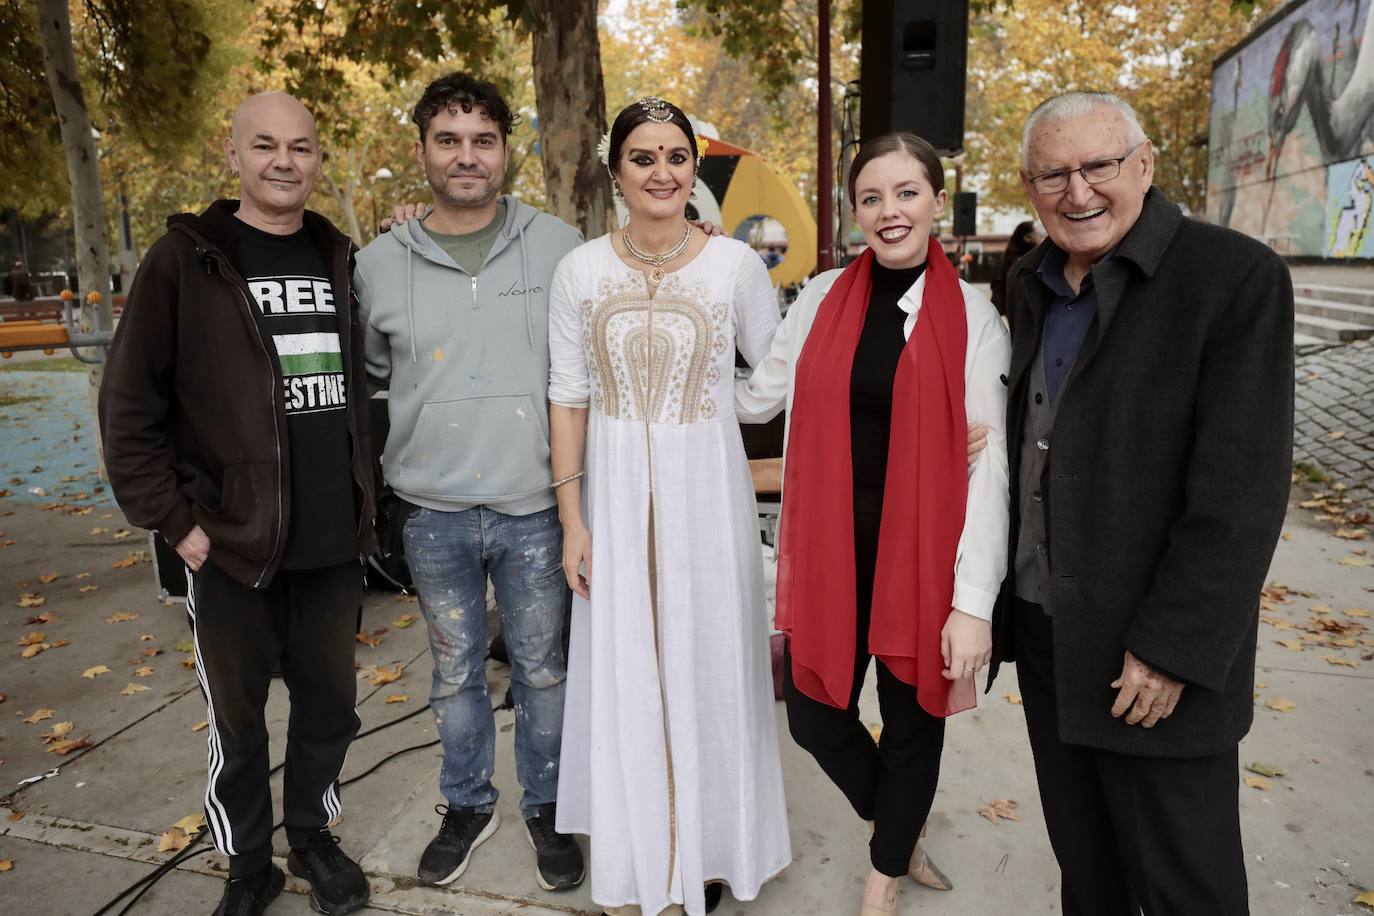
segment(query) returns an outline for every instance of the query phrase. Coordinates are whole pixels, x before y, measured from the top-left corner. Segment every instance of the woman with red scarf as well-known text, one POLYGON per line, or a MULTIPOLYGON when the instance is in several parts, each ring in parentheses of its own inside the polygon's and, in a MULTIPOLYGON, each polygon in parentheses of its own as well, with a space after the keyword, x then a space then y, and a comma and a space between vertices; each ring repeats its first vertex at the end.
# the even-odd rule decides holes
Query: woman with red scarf
POLYGON ((937 246, 929 258, 931 224, 946 206, 942 163, 927 141, 901 132, 865 142, 851 167, 847 193, 869 248, 850 266, 814 277, 788 312, 763 363, 737 389, 737 406, 745 419, 767 420, 786 401, 788 421, 779 548, 776 626, 788 635, 784 690, 791 734, 812 755, 873 830, 861 916, 888 916, 897 910, 897 880, 907 874, 934 885, 918 843, 936 790, 946 716, 975 705, 974 676, 990 657, 992 606, 1007 566, 1008 494, 1004 431, 1009 335, 989 299, 960 280, 937 246), (874 657, 883 730, 876 744, 858 715, 859 696, 870 661, 874 657), (967 424, 988 428, 987 451, 970 466, 966 460, 967 424))

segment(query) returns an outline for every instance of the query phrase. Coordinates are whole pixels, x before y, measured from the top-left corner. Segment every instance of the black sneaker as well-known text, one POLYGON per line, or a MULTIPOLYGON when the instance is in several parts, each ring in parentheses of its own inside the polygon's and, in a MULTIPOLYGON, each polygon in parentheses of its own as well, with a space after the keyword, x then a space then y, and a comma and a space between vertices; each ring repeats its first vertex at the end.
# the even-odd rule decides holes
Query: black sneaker
POLYGON ((423 852, 416 875, 422 883, 441 886, 449 884, 461 876, 467 867, 474 849, 494 834, 499 825, 499 817, 495 810, 481 814, 473 808, 452 808, 440 804, 434 809, 444 817, 439 831, 423 852))
POLYGON ((525 819, 528 840, 536 855, 536 879, 541 888, 548 891, 565 890, 577 887, 584 879, 585 871, 583 855, 580 847, 573 837, 555 831, 556 804, 550 803, 535 808, 534 815, 525 819))
POLYGON ((318 912, 326 914, 344 914, 360 909, 368 902, 370 892, 367 880, 358 864, 349 858, 338 846, 338 838, 324 828, 312 835, 304 848, 291 848, 287 861, 289 872, 308 881, 311 887, 310 905, 318 912))
POLYGON ((284 876, 280 869, 270 862, 254 873, 228 880, 218 905, 212 916, 258 916, 263 913, 272 900, 278 896, 284 885, 284 876))

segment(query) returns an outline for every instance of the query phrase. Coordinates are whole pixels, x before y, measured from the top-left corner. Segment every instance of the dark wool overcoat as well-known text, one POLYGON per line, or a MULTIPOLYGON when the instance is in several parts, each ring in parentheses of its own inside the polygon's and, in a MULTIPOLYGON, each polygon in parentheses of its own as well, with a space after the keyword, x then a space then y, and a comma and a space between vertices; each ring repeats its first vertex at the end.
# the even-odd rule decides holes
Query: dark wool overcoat
MULTIPOLYGON (((1060 397, 1042 491, 1045 499, 1059 735, 1062 741, 1123 753, 1163 757, 1208 755, 1233 747, 1250 727, 1259 597, 1281 528, 1290 487, 1293 419, 1293 291, 1287 266, 1270 249, 1250 237, 1185 217, 1161 191, 1151 189, 1138 220, 1111 256, 1093 267, 1099 312, 1060 397), (1110 716, 1124 652, 1128 651, 1187 683, 1174 715, 1148 730, 1110 716)), ((1019 450, 1026 423, 1028 379, 1051 294, 1035 274, 1052 243, 1046 241, 1018 262, 1007 284, 1014 349, 1009 372, 1008 433, 1012 511, 1008 570, 1013 569, 1019 524, 1019 450)), ((993 613, 994 652, 988 687, 1001 661, 1015 661, 1013 583, 1010 571, 993 613)))

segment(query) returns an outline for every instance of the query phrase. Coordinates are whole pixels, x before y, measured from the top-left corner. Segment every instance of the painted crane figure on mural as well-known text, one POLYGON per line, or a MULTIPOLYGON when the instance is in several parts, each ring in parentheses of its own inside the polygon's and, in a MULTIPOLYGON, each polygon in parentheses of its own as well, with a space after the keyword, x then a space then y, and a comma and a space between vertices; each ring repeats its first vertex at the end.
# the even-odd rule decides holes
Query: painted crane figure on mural
POLYGON ((1339 33, 1328 64, 1323 54, 1316 28, 1305 18, 1294 23, 1285 37, 1275 61, 1270 89, 1269 145, 1265 174, 1270 190, 1264 216, 1266 225, 1280 155, 1286 139, 1296 124, 1304 106, 1309 110, 1324 162, 1329 163, 1352 158, 1367 138, 1374 139, 1374 56, 1364 39, 1374 12, 1374 3, 1367 7, 1362 22, 1359 15, 1360 3, 1353 4, 1350 31, 1345 41, 1340 41, 1339 33), (1354 65, 1339 91, 1326 67, 1334 68, 1342 55, 1354 55, 1354 65))

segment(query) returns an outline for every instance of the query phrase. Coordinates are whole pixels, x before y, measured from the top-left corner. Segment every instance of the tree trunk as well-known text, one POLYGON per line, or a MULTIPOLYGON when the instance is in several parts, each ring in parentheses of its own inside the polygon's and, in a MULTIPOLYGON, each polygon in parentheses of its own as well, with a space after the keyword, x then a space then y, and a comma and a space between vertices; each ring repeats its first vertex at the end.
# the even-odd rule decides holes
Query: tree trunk
POLYGON ((609 231, 613 216, 608 175, 597 157, 597 146, 606 129, 605 94, 598 37, 596 0, 530 0, 529 7, 534 19, 532 30, 532 56, 547 211, 579 228, 588 239, 609 231))
MULTIPOLYGON (((98 158, 89 112, 85 103, 74 52, 68 0, 36 0, 46 74, 58 116, 71 189, 80 287, 86 293, 100 293, 100 302, 97 308, 101 325, 106 331, 113 328, 108 248, 104 207, 98 158)), ((89 373, 91 406, 94 413, 103 371, 102 363, 92 366, 89 373)), ((96 442, 100 479, 106 480, 98 423, 91 423, 96 442)))

